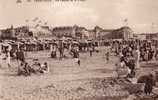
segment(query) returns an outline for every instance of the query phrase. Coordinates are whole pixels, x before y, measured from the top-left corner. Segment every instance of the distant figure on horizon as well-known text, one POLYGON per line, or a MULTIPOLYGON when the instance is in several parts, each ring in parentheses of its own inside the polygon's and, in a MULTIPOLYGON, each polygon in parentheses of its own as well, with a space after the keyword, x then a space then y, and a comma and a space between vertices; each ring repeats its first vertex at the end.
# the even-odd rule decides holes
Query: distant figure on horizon
POLYGON ((56 45, 51 44, 53 45, 50 46, 51 52, 51 58, 56 58, 57 56, 57 55, 56 53, 57 49, 56 45))
POLYGON ((105 55, 106 57, 106 63, 110 62, 109 61, 110 55, 109 50, 108 53, 107 51, 105 55))
POLYGON ((91 45, 89 49, 90 57, 94 56, 93 55, 93 49, 91 45))
POLYGON ((10 66, 11 68, 11 57, 10 52, 12 48, 10 44, 7 48, 6 53, 6 62, 9 68, 10 66))
POLYGON ((63 40, 60 40, 58 46, 60 56, 59 60, 60 59, 61 61, 64 56, 64 45, 63 40))

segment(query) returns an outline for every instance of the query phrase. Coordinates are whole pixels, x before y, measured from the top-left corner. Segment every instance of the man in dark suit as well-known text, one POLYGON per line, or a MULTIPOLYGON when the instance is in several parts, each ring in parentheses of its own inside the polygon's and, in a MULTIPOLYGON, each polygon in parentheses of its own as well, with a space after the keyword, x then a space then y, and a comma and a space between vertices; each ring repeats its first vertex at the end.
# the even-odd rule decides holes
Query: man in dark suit
POLYGON ((16 53, 16 56, 17 60, 21 61, 22 62, 26 61, 25 60, 25 58, 24 51, 22 49, 18 49, 16 53))

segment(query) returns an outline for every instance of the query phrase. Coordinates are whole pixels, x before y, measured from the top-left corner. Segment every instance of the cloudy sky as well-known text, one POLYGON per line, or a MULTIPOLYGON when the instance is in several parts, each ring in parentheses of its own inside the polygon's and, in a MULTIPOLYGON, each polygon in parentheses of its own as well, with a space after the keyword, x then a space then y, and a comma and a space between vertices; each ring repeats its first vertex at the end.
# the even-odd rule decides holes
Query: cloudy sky
POLYGON ((126 24, 123 20, 128 19, 127 21, 129 26, 137 33, 146 32, 154 32, 158 31, 158 0, 86 0, 83 2, 57 2, 53 0, 50 2, 34 2, 34 0, 30 0, 33 2, 25 2, 28 0, 22 0, 22 3, 16 3, 16 0, 0 0, 0 28, 4 28, 9 27, 12 25, 17 26, 23 25, 27 25, 36 24, 31 21, 35 18, 38 17, 42 22, 46 22, 53 27, 58 26, 71 26, 75 24, 82 26, 83 26, 90 29, 97 25, 103 28, 108 29, 115 29, 120 27, 126 24), (25 21, 28 20, 28 22, 25 21))

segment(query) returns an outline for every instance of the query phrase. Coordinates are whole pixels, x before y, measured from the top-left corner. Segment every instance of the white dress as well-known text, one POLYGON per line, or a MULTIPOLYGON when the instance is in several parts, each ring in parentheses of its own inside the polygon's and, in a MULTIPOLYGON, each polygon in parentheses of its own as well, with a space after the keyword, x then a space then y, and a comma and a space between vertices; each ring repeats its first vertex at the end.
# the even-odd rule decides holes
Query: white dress
POLYGON ((128 68, 127 70, 128 66, 127 68, 124 62, 119 62, 119 63, 116 67, 117 76, 120 77, 125 77, 128 73, 128 68))
POLYGON ((2 54, 0 52, 0 67, 2 67, 2 54))
POLYGON ((47 67, 43 64, 41 65, 41 69, 42 69, 44 73, 49 73, 49 67, 45 68, 47 67))
POLYGON ((136 68, 140 68, 140 62, 139 64, 140 58, 140 51, 138 50, 136 50, 136 68))
POLYGON ((6 57, 7 63, 8 64, 10 65, 11 63, 11 58, 9 52, 7 54, 7 59, 6 57))

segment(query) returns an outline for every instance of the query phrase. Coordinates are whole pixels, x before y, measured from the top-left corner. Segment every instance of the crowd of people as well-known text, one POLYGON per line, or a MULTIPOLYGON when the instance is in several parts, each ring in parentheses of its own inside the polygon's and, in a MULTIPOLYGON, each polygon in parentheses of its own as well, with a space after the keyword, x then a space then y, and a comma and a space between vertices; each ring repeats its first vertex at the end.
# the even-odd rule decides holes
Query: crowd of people
MULTIPOLYGON (((144 62, 148 64, 148 63, 157 59, 158 51, 157 46, 158 48, 158 44, 157 41, 152 41, 146 40, 140 41, 142 40, 133 40, 129 41, 114 41, 112 42, 112 46, 111 50, 120 58, 120 62, 119 66, 117 66, 116 70, 118 73, 118 79, 121 75, 121 73, 119 73, 119 69, 122 68, 126 69, 127 73, 125 76, 126 77, 130 79, 135 79, 136 75, 136 71, 140 69, 140 62, 144 62)), ((151 94, 152 92, 153 87, 155 84, 155 77, 152 76, 154 76, 153 73, 148 73, 150 74, 145 75, 145 78, 141 78, 136 82, 140 82, 141 83, 143 81, 139 81, 142 80, 144 80, 143 83, 145 83, 144 92, 147 94, 151 94)))
MULTIPOLYGON (((158 43, 157 41, 139 40, 129 40, 127 41, 123 40, 119 41, 113 40, 105 41, 99 42, 101 41, 92 41, 94 40, 89 41, 85 41, 69 40, 64 40, 60 39, 58 40, 43 40, 46 42, 44 42, 40 40, 35 40, 37 41, 33 43, 29 40, 21 41, 14 41, 5 43, 4 41, 0 41, 0 64, 2 67, 2 59, 5 59, 8 66, 9 67, 11 67, 11 58, 15 58, 17 60, 18 64, 18 75, 23 75, 28 76, 32 74, 33 72, 34 74, 41 73, 49 73, 49 64, 46 62, 42 63, 38 62, 38 59, 34 59, 34 62, 31 66, 27 61, 25 56, 25 52, 45 50, 48 50, 50 53, 50 57, 53 58, 59 58, 59 60, 63 60, 62 59, 67 57, 66 53, 64 52, 69 52, 68 54, 73 58, 75 63, 76 63, 80 66, 81 62, 80 57, 80 53, 83 52, 89 52, 89 56, 91 57, 93 56, 93 52, 97 52, 98 54, 99 50, 97 48, 100 46, 111 47, 110 51, 105 51, 106 60, 107 64, 109 62, 111 53, 113 53, 120 58, 120 60, 119 65, 118 63, 116 67, 116 71, 118 74, 118 78, 120 78, 122 73, 119 72, 120 69, 126 69, 127 73, 125 76, 127 78, 131 78, 129 79, 135 78, 136 72, 136 70, 140 68, 140 62, 144 62, 149 63, 149 62, 157 59, 158 51, 157 46, 158 48, 158 43)), ((153 78, 151 74, 150 74, 146 80, 145 84, 145 88, 144 90, 146 94, 150 94, 152 90, 153 83, 152 78, 153 78)))
MULTIPOLYGON (((44 73, 48 73, 49 71, 49 67, 47 63, 41 64, 40 62, 33 61, 35 64, 30 65, 27 61, 25 55, 26 57, 26 52, 33 52, 45 50, 49 52, 50 52, 50 56, 51 58, 55 58, 61 60, 64 58, 67 58, 68 55, 75 60, 73 62, 78 64, 80 67, 81 62, 79 58, 80 52, 91 52, 95 51, 95 47, 97 46, 97 43, 93 41, 86 42, 82 42, 74 40, 59 39, 57 40, 42 40, 35 39, 37 40, 23 40, 13 41, 9 40, 5 41, 0 41, 0 62, 1 60, 0 64, 2 67, 2 61, 6 61, 8 67, 12 67, 11 65, 11 61, 12 59, 16 59, 18 63, 18 75, 23 75, 21 74, 27 75, 31 75, 29 74, 37 72, 44 73), (70 52, 68 54, 64 53, 66 52, 70 52), (43 68, 44 65, 47 68, 43 68), (35 65, 37 67, 35 68, 35 65), (19 67, 20 65, 20 69, 19 67), (43 42, 44 41, 46 42, 43 42)), ((91 55, 92 57, 92 54, 91 55)))

